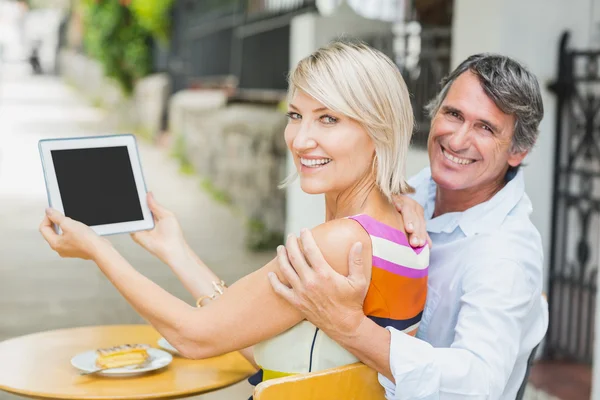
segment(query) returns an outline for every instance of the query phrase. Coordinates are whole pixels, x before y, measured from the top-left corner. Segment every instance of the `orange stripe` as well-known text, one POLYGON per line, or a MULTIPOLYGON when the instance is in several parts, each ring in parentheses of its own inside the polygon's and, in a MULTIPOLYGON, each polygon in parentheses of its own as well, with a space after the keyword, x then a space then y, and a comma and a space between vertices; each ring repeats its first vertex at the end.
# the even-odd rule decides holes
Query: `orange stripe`
POLYGON ((403 332, 409 335, 414 337, 415 335, 416 337, 416 334, 418 330, 419 329, 413 329, 413 330, 406 332, 407 331, 403 332))
POLYGON ((409 278, 391 273, 373 266, 371 283, 364 304, 364 313, 371 316, 401 320, 415 317, 418 314, 424 309, 427 292, 427 277, 417 278, 409 278))

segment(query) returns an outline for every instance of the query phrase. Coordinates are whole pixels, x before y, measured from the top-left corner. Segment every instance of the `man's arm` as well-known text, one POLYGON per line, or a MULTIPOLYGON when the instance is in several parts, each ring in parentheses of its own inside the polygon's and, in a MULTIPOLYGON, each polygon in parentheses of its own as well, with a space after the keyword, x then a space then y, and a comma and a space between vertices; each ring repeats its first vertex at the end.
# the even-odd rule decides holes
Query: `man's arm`
POLYGON ((457 322, 454 341, 450 348, 434 348, 428 343, 390 328, 387 333, 358 312, 355 304, 350 311, 347 305, 353 302, 362 304, 368 283, 357 275, 361 269, 353 266, 348 277, 332 273, 318 256, 319 251, 308 234, 303 234, 302 243, 309 263, 304 262, 304 257, 288 246, 288 251, 293 252, 294 268, 290 266, 284 253, 280 252, 278 259, 283 276, 295 274, 298 269, 303 274, 319 265, 313 273, 318 277, 307 287, 297 278, 293 280, 293 290, 278 284, 272 276, 270 280, 275 290, 294 305, 309 320, 367 364, 388 378, 395 380, 395 384, 381 377, 380 381, 385 386, 389 399, 453 399, 458 398, 495 399, 501 395, 516 361, 524 319, 534 303, 536 292, 522 268, 510 260, 499 260, 490 264, 466 269, 462 282, 461 310, 457 322), (342 320, 335 315, 345 315, 342 320))
POLYGON ((329 336, 353 354, 364 363, 393 382, 394 378, 390 366, 390 348, 391 336, 390 331, 378 325, 370 319, 365 317, 355 332, 350 333, 337 330, 324 330, 329 336))

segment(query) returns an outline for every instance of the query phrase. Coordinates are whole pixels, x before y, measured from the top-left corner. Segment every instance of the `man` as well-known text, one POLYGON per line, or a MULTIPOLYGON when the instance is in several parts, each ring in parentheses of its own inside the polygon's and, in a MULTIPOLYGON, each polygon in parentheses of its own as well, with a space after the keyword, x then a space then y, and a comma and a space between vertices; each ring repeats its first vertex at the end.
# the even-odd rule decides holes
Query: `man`
MULTIPOLYGON (((409 182, 417 191, 412 197, 422 206, 429 235, 432 241, 427 302, 417 336, 413 337, 391 328, 381 328, 363 314, 362 305, 368 286, 359 258, 350 257, 350 273, 348 277, 336 274, 323 258, 308 231, 303 230, 300 238, 303 252, 294 236, 289 237, 285 247, 277 249, 281 271, 291 284, 291 289, 281 284, 273 273, 269 278, 274 289, 303 313, 306 318, 380 374, 380 380, 389 399, 516 399, 525 379, 528 361, 547 330, 548 318, 547 306, 542 296, 543 252, 539 233, 530 221, 531 203, 524 191, 524 180, 520 165, 535 143, 543 109, 537 78, 515 61, 504 56, 481 54, 468 58, 442 82, 443 89, 428 107, 432 120, 428 145, 430 165, 409 182)), ((407 196, 399 196, 407 228, 418 221, 418 213, 407 196)), ((415 241, 425 242, 423 235, 415 241)))

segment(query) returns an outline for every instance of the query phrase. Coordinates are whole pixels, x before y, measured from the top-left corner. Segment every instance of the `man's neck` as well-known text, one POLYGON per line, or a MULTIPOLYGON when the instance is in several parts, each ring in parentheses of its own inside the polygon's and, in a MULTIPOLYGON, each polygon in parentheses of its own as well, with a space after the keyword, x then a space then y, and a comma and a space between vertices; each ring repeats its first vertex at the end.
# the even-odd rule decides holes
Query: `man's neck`
POLYGON ((463 212, 477 205, 485 202, 489 200, 505 186, 506 182, 503 176, 501 180, 495 181, 485 186, 460 190, 451 190, 442 188, 437 186, 436 191, 435 206, 432 218, 451 212, 463 212))

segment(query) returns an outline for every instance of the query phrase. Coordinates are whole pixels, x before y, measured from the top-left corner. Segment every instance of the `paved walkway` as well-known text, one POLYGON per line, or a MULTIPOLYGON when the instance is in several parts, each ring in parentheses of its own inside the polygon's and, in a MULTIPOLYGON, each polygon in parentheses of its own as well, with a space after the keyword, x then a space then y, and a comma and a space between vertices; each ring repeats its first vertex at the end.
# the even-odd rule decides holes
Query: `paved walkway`
MULTIPOLYGON (((45 138, 89 135, 109 133, 104 112, 87 105, 79 96, 54 77, 30 77, 26 66, 0 65, 0 277, 0 340, 19 335, 50 329, 98 324, 143 323, 141 319, 92 263, 80 260, 62 259, 50 250, 37 231, 47 203, 44 181, 37 146, 38 140, 45 138)), ((214 202, 201 191, 198 179, 180 175, 176 164, 167 153, 140 141, 141 158, 147 183, 158 200, 177 213, 190 244, 208 265, 212 266, 225 281, 230 283, 268 262, 273 254, 251 254, 244 250, 242 221, 223 206, 214 202)), ((147 254, 126 235, 110 238, 123 255, 143 273, 176 296, 192 303, 192 299, 167 266, 147 254)), ((241 383, 225 391, 199 397, 203 399, 246 399, 251 392, 249 385, 241 383)), ((0 400, 16 399, 17 397, 0 393, 0 400)))

